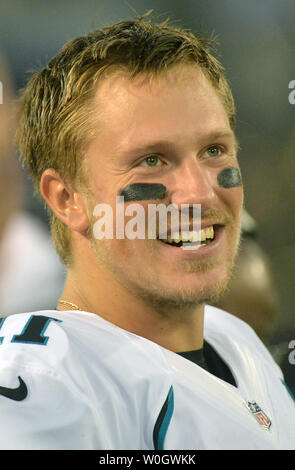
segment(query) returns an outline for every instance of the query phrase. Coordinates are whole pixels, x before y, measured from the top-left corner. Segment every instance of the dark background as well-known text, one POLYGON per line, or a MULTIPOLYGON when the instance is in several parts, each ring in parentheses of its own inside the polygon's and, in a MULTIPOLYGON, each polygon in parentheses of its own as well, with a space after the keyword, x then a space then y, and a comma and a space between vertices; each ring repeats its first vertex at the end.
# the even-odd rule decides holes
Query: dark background
MULTIPOLYGON (((28 70, 43 67, 52 56, 56 54, 64 43, 71 38, 107 24, 134 17, 135 13, 142 14, 153 8, 156 21, 161 21, 169 16, 174 23, 196 30, 217 34, 219 41, 219 57, 224 65, 234 94, 238 112, 237 133, 241 146, 239 159, 244 181, 247 209, 258 223, 259 241, 270 257, 280 298, 280 316, 276 334, 276 341, 290 341, 295 338, 294 306, 295 302, 295 241, 294 237, 295 221, 295 106, 289 103, 289 82, 295 79, 295 0, 156 0, 94 0, 74 1, 0 0, 0 46, 3 50, 12 72, 16 91, 25 85, 29 76, 28 70)), ((46 223, 43 207, 32 196, 32 189, 28 181, 25 206, 46 223)))

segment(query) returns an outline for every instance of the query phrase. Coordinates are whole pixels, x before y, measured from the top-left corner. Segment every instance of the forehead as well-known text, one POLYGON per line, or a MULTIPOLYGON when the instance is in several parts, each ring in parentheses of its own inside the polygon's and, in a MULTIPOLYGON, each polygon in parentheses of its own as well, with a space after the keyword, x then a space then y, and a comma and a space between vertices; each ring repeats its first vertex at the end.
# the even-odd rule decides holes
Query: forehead
POLYGON ((163 140, 182 144, 189 141, 192 137, 197 138, 212 133, 231 132, 227 115, 216 91, 200 69, 193 65, 177 65, 156 77, 140 76, 132 80, 125 74, 115 74, 104 79, 98 87, 95 98, 95 104, 97 123, 98 139, 118 150, 128 149, 130 145, 139 146, 147 139, 156 141, 163 140))

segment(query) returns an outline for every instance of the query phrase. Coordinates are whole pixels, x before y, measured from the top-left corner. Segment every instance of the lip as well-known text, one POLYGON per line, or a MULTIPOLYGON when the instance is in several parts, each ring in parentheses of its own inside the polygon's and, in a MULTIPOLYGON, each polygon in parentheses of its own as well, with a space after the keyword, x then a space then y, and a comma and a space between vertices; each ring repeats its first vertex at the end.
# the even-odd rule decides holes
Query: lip
POLYGON ((215 235, 213 241, 206 245, 201 246, 199 245, 194 249, 185 249, 182 247, 176 247, 165 243, 158 239, 162 246, 163 250, 169 250, 167 251, 171 256, 184 258, 198 258, 200 259, 215 255, 215 254, 221 247, 224 236, 225 225, 208 223, 208 226, 207 224, 203 226, 205 228, 213 225, 215 235))

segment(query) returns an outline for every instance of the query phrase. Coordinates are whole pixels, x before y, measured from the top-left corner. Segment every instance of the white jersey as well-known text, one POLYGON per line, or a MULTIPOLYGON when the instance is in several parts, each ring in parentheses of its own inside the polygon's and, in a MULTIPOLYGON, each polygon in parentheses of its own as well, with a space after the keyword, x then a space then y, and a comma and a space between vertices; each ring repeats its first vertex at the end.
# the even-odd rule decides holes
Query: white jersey
POLYGON ((205 339, 227 363, 237 383, 236 387, 220 379, 188 360, 144 338, 124 330, 91 313, 76 311, 46 311, 13 315, 0 322, 0 449, 54 449, 155 450, 252 449, 295 449, 295 409, 294 402, 282 382, 282 373, 252 329, 239 319, 221 310, 205 306, 205 339))

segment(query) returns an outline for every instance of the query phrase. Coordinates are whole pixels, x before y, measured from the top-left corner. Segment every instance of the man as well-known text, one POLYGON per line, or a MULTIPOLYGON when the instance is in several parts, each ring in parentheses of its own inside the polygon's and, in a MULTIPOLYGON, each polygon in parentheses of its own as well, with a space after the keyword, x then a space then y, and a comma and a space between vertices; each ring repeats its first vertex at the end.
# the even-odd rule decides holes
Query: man
POLYGON ((57 310, 21 314, 3 320, 1 326, 1 353, 0 392, 1 422, 0 440, 2 448, 23 449, 275 449, 295 447, 294 404, 283 384, 281 371, 251 329, 243 322, 222 311, 205 305, 223 292, 229 280, 238 247, 243 194, 237 158, 237 144, 234 133, 234 102, 220 64, 209 52, 209 43, 187 31, 164 24, 158 26, 145 18, 120 23, 69 42, 47 67, 31 79, 21 98, 18 140, 23 159, 28 164, 35 183, 51 211, 53 237, 58 252, 67 267, 68 275, 57 310), (176 208, 181 221, 180 234, 171 212, 166 233, 162 233, 161 216, 157 220, 155 238, 149 236, 149 209, 159 203, 176 208), (126 235, 134 210, 140 207, 146 235, 138 238, 126 235), (114 214, 113 236, 99 237, 103 231, 98 216, 102 207, 114 214), (201 230, 193 230, 194 208, 201 205, 201 230), (122 204, 126 216, 122 227, 120 211, 122 204), (183 226, 182 217, 189 214, 189 223, 183 226))

